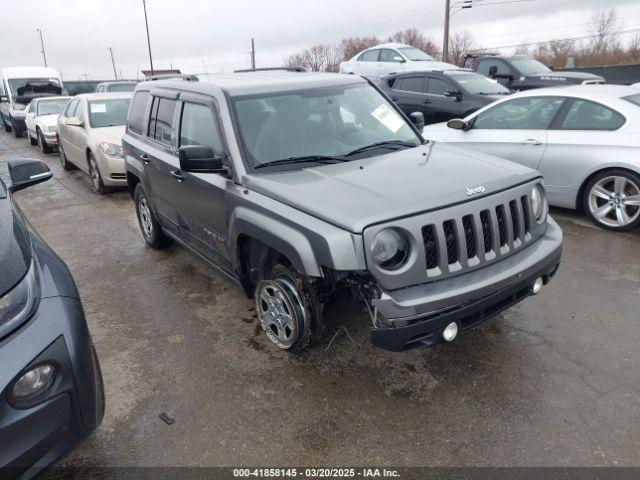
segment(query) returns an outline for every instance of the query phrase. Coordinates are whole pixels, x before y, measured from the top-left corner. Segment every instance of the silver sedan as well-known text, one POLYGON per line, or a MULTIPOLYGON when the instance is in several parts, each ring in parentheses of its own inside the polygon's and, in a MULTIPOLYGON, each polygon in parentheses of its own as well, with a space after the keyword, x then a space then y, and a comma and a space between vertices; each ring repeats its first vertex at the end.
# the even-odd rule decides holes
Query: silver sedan
POLYGON ((583 209, 595 223, 603 228, 620 231, 632 229, 640 225, 640 93, 634 87, 611 85, 581 85, 524 91, 489 105, 467 117, 425 127, 424 134, 427 139, 450 143, 502 157, 539 170, 544 176, 549 204, 565 208, 583 209))

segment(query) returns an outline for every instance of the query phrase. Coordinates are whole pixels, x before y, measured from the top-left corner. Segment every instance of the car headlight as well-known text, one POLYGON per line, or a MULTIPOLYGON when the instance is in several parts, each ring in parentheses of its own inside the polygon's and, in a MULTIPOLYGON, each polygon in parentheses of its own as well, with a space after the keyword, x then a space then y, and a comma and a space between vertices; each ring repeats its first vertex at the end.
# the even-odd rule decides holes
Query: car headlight
POLYGON ((57 131, 57 127, 56 125, 52 125, 52 126, 47 127, 47 131, 50 133, 58 132, 57 131))
POLYGON ((39 301, 40 295, 39 284, 37 276, 37 271, 33 261, 30 267, 23 279, 0 299, 0 339, 12 331, 28 319, 36 309, 39 301))
POLYGON ((409 256, 410 248, 410 243, 407 237, 402 231, 392 228, 386 228, 377 233, 374 237, 371 244, 371 258, 381 268, 387 270, 396 270, 405 264, 409 256))
POLYGON ((122 147, 118 145, 106 142, 99 143, 99 148, 107 155, 111 157, 118 158, 123 158, 122 147))
POLYGON ((531 193, 531 205, 533 216, 540 224, 546 220, 546 216, 548 212, 548 205, 545 196, 544 189, 540 184, 536 184, 533 189, 531 193))

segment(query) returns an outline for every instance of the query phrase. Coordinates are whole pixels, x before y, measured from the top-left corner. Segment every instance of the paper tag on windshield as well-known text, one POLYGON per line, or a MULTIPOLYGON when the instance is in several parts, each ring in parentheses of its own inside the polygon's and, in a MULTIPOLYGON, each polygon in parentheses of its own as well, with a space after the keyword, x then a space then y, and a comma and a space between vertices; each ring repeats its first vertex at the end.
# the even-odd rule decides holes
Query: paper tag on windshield
POLYGON ((105 113, 106 111, 106 104, 102 103, 98 103, 96 104, 92 103, 91 106, 91 113, 105 113))
POLYGON ((401 117, 386 105, 381 105, 370 114, 375 118, 387 128, 394 133, 395 133, 403 126, 404 122, 401 117))

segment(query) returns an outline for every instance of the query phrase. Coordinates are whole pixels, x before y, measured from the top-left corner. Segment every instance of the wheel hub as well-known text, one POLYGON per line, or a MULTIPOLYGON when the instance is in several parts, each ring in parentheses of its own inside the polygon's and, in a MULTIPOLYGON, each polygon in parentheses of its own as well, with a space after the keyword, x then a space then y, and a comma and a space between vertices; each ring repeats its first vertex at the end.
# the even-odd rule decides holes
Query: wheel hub
POLYGON ((256 290, 256 309, 263 328, 271 341, 279 347, 285 349, 289 348, 296 342, 298 335, 298 316, 301 311, 297 303, 298 299, 288 283, 281 279, 261 281, 256 290))
POLYGON ((594 184, 589 194, 588 206, 591 213, 598 222, 611 227, 624 227, 635 221, 640 215, 640 187, 635 182, 628 178, 623 176, 613 175, 615 176, 604 177, 594 184))

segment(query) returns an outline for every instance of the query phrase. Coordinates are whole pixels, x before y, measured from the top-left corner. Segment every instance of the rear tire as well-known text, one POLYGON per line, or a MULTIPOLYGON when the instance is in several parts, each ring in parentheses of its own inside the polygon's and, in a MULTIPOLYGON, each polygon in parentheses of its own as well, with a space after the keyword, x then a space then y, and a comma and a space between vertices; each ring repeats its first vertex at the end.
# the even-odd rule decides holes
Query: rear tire
POLYGON ((280 264, 275 264, 267 278, 259 282, 254 292, 254 299, 259 320, 269 340, 280 349, 290 352, 299 352, 305 349, 320 330, 321 320, 321 305, 311 284, 292 267, 286 267, 280 264))
POLYGON ((586 213, 594 224, 604 229, 615 231, 630 231, 640 226, 640 175, 626 170, 618 169, 612 169, 603 171, 595 175, 586 185, 583 192, 583 205, 586 213))
POLYGON ((34 146, 38 144, 38 140, 33 138, 28 130, 27 129, 27 134, 31 145, 34 146))
POLYGON ((3 118, 3 120, 5 132, 10 133, 12 131, 12 127, 11 127, 10 123, 7 122, 6 119, 3 118))
POLYGON ((14 136, 17 138, 22 138, 23 134, 23 130, 18 129, 15 125, 12 125, 12 127, 14 132, 14 136))
POLYGON ((142 183, 137 183, 134 194, 134 203, 140 229, 146 243, 154 249, 163 249, 171 244, 171 240, 164 232, 161 226, 157 220, 156 216, 147 198, 142 183))

